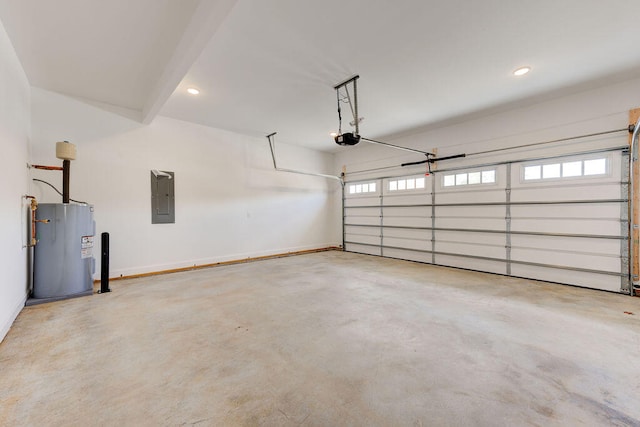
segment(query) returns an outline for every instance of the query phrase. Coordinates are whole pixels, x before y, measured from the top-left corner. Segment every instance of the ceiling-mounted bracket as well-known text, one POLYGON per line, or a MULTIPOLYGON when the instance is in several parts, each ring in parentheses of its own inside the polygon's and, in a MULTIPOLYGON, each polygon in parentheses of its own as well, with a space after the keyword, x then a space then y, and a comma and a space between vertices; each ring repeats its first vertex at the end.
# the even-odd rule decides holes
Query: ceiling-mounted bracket
POLYGON ((338 132, 334 137, 335 142, 339 145, 346 146, 356 145, 362 140, 375 144, 381 145, 396 149, 425 155, 428 159, 424 162, 430 162, 436 156, 432 153, 412 148, 404 147, 389 143, 362 137, 359 132, 359 125, 363 118, 359 116, 358 107, 358 101, 357 82, 359 75, 354 76, 334 86, 336 91, 337 107, 339 122, 338 132), (349 124, 355 127, 355 132, 342 132, 342 110, 341 103, 348 103, 350 107, 353 117, 353 121, 349 124), (352 87, 353 97, 349 89, 350 85, 352 87), (344 94, 340 94, 342 89, 344 94))
POLYGON ((357 79, 358 81, 360 75, 356 75, 334 86, 336 91, 337 107, 339 122, 338 134, 334 138, 336 143, 340 145, 355 145, 360 141, 359 126, 362 119, 359 117, 358 106, 357 79), (350 124, 355 127, 355 132, 342 132, 342 113, 341 102, 345 102, 349 104, 353 118, 350 124), (352 86, 353 98, 352 96, 348 86, 352 86), (341 90, 344 90, 345 95, 341 96, 341 90))
POLYGON ((359 75, 354 75, 354 76, 334 86, 334 89, 338 90, 339 89, 349 84, 349 83, 356 82, 358 78, 359 80, 359 75))

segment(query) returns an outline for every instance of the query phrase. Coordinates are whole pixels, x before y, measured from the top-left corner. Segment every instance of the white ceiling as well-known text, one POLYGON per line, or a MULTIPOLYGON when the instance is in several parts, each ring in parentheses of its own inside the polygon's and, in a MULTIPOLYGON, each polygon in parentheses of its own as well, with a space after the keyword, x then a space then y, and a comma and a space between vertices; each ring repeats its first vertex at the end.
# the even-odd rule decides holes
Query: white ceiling
POLYGON ((328 133, 338 128, 334 85, 358 73, 358 84, 362 135, 378 139, 435 124, 488 113, 522 103, 640 76, 639 0, 540 0, 533 2, 498 0, 321 0, 0 0, 0 16, 32 85, 91 101, 139 110, 142 121, 149 122, 158 114, 256 136, 278 131, 278 140, 324 150, 336 149, 328 133), (533 71, 520 79, 510 73, 520 65, 531 65, 533 71), (196 98, 185 93, 191 85, 202 90, 196 98))

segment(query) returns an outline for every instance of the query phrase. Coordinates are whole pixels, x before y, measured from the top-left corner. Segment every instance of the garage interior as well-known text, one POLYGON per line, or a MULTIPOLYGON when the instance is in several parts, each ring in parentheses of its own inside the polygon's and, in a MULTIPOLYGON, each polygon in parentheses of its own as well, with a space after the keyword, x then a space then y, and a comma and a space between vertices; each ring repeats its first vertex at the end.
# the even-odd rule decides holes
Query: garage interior
POLYGON ((0 143, 6 155, 0 192, 2 277, 0 291, 0 425, 640 425, 640 331, 637 140, 640 115, 640 54, 635 54, 640 6, 632 1, 516 4, 430 1, 421 2, 197 0, 78 1, 0 0, 0 143), (83 291, 46 295, 57 279, 65 286, 72 259, 81 263, 83 291), (89 230, 68 238, 60 225, 74 208, 90 211, 89 230), (44 249, 48 241, 72 240, 79 250, 44 249))

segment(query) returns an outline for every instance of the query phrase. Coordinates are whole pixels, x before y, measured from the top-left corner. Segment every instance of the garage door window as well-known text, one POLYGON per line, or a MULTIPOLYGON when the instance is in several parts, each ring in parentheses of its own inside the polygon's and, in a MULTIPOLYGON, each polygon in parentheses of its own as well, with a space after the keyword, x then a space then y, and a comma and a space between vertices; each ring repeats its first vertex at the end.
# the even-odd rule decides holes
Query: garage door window
POLYGON ((446 187, 461 186, 483 184, 494 184, 496 181, 496 169, 487 170, 450 174, 443 175, 443 186, 446 187))
POLYGON ((537 164, 524 166, 523 175, 524 181, 534 181, 552 179, 557 179, 581 177, 594 176, 602 176, 607 174, 608 164, 607 157, 597 158, 577 160, 547 164, 537 164))
POLYGON ((390 192, 397 191, 406 191, 421 190, 425 189, 425 177, 414 177, 412 178, 407 178, 390 180, 388 183, 390 192))
POLYGON ((349 184, 349 194, 375 193, 376 191, 376 183, 374 182, 371 182, 367 183, 349 184))

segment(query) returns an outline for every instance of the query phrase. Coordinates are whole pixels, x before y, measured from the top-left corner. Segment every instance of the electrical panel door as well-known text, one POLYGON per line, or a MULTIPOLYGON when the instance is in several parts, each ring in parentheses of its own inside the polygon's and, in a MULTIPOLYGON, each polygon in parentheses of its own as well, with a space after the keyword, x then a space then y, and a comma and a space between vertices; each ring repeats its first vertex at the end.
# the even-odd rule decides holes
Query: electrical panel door
POLYGON ((175 223, 175 197, 174 172, 151 170, 151 193, 152 215, 152 224, 175 223))

